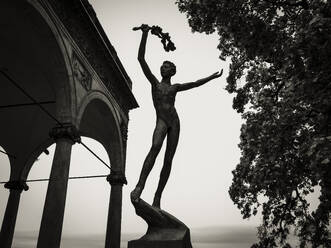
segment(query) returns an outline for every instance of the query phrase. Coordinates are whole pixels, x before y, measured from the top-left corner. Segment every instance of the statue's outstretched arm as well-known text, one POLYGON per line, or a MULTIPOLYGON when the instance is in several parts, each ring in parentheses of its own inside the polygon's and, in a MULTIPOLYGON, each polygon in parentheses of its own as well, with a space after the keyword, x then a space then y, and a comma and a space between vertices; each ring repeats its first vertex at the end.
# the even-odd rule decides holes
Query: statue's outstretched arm
POLYGON ((140 28, 142 31, 142 37, 139 48, 138 56, 138 60, 144 73, 146 77, 152 85, 158 82, 156 78, 151 71, 145 59, 145 53, 147 38, 150 28, 148 25, 144 25, 144 23, 140 28))
POLYGON ((193 88, 198 87, 210 81, 219 77, 223 74, 223 68, 220 72, 216 72, 209 76, 205 78, 200 79, 194 82, 187 83, 181 84, 176 84, 177 90, 178 91, 183 91, 188 90, 193 88))

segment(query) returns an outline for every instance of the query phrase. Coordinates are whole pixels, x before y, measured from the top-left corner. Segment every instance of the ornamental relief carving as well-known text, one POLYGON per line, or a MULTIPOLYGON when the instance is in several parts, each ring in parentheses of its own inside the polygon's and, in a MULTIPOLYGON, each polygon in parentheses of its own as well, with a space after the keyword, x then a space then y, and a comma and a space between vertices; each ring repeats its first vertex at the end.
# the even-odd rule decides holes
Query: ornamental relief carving
POLYGON ((80 83, 86 91, 87 91, 91 90, 92 84, 92 78, 91 76, 83 64, 75 53, 74 52, 72 56, 72 60, 73 74, 75 79, 80 82, 80 83))
POLYGON ((122 122, 120 126, 121 133, 122 139, 125 143, 126 142, 128 138, 128 128, 126 123, 122 122))

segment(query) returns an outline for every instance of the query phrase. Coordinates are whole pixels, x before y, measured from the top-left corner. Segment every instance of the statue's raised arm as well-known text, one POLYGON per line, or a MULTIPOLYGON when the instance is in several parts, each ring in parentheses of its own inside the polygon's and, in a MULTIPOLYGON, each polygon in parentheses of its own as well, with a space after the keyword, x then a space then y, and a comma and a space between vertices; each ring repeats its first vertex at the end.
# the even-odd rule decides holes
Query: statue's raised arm
POLYGON ((139 27, 133 28, 134 31, 139 29, 142 30, 142 36, 139 48, 138 55, 138 60, 145 75, 149 82, 153 85, 157 83, 158 81, 151 71, 145 59, 145 54, 147 39, 149 30, 152 28, 145 24, 143 24, 139 27))
POLYGON ((176 48, 174 44, 171 40, 169 33, 165 33, 163 32, 161 27, 155 25, 151 27, 147 24, 143 24, 139 27, 135 27, 134 26, 133 31, 142 30, 142 37, 139 49, 138 55, 138 59, 144 73, 147 78, 152 85, 155 85, 158 81, 151 71, 145 59, 145 54, 147 39, 148 34, 150 30, 152 34, 160 38, 163 45, 165 51, 167 52, 176 50, 176 48))

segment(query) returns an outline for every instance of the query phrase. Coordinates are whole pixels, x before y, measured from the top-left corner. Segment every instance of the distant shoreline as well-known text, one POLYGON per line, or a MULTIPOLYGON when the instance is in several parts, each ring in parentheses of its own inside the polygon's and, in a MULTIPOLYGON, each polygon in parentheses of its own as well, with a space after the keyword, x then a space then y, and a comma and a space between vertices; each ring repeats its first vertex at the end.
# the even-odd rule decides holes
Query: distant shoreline
MULTIPOLYGON (((229 226, 227 227, 213 227, 193 228, 191 231, 191 236, 193 248, 246 248, 251 246, 257 240, 256 235, 256 228, 252 226, 239 227, 229 226)), ((74 234, 72 235, 64 234, 61 243, 61 248, 104 248, 104 234, 86 234, 82 235, 74 234)), ((31 248, 36 246, 38 232, 21 232, 19 231, 15 233, 14 239, 13 248, 31 248)), ((134 233, 123 233, 122 236, 121 248, 126 248, 128 240, 138 239, 144 234, 134 233)))

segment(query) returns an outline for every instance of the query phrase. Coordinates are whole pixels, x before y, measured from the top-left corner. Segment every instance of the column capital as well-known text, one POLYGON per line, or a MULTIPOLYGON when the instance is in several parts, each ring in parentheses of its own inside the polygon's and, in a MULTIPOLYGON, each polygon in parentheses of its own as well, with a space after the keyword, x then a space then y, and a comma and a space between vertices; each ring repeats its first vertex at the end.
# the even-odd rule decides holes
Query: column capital
POLYGON ((11 190, 24 191, 22 190, 27 191, 29 189, 28 185, 23 181, 16 180, 12 181, 8 181, 4 186, 6 188, 10 190, 11 190))
POLYGON ((125 176, 123 172, 119 171, 113 171, 107 176, 106 180, 109 182, 110 185, 119 185, 123 186, 123 184, 127 184, 127 181, 125 176))
POLYGON ((63 123, 65 124, 55 126, 49 133, 50 134, 48 135, 56 141, 60 139, 68 139, 72 141, 74 143, 78 142, 79 143, 81 139, 78 131, 76 127, 70 123, 63 123))

